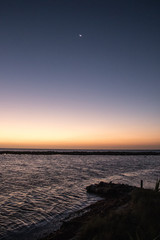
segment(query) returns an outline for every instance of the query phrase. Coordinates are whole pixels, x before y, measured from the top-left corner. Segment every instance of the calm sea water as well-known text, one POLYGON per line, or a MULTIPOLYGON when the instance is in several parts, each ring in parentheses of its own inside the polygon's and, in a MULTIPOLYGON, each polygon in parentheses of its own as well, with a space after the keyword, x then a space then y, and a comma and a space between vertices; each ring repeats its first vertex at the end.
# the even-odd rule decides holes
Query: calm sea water
POLYGON ((29 240, 36 239, 50 232, 54 229, 56 230, 64 219, 68 217, 71 213, 84 207, 97 200, 97 197, 86 193, 85 187, 90 184, 102 181, 110 181, 124 183, 139 186, 142 178, 144 181, 144 187, 154 188, 155 182, 160 176, 160 156, 92 156, 54 155, 8 155, 0 155, 0 240, 29 240))

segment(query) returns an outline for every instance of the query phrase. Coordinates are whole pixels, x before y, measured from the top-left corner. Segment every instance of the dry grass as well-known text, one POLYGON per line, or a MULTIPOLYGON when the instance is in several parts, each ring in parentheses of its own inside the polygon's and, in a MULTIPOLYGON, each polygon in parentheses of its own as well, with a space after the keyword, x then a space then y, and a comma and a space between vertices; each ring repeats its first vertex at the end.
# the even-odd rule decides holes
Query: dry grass
MULTIPOLYGON (((131 201, 128 208, 123 211, 117 212, 118 211, 113 211, 109 214, 103 217, 97 216, 93 218, 93 217, 86 223, 84 225, 77 236, 77 240, 138 240, 160 240, 160 193, 157 191, 141 189, 136 189, 132 194, 131 201)), ((159 190, 159 184, 158 187, 159 190)))

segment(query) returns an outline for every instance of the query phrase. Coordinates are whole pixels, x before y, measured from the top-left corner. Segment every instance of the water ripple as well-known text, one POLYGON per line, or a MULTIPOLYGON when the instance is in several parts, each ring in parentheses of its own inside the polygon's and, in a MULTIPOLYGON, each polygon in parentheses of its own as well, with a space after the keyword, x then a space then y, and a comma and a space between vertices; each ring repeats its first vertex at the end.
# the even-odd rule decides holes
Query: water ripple
POLYGON ((144 180, 144 186, 153 188, 156 180, 160 175, 160 156, 76 156, 54 155, 50 156, 40 155, 0 155, 0 189, 1 193, 0 198, 0 209, 1 213, 0 218, 0 240, 19 240, 17 239, 30 240, 35 239, 50 232, 53 229, 57 229, 60 225, 63 219, 69 217, 71 213, 94 202, 97 198, 96 196, 87 194, 85 190, 86 186, 94 182, 105 181, 109 181, 120 182, 139 186, 141 178, 144 180))

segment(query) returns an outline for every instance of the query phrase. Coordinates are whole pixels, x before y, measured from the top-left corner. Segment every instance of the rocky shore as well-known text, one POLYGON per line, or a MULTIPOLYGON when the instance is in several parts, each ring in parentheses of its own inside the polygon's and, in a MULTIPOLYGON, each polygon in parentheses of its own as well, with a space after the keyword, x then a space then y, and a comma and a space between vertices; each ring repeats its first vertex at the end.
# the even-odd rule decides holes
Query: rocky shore
POLYGON ((115 211, 119 212, 125 209, 129 206, 131 198, 131 193, 137 188, 135 187, 123 184, 115 184, 111 182, 110 183, 100 182, 99 184, 95 184, 91 185, 86 188, 87 192, 92 194, 96 194, 104 198, 101 200, 80 211, 77 212, 76 217, 68 221, 64 222, 60 229, 57 231, 44 238, 41 238, 41 240, 61 240, 78 239, 79 232, 80 230, 86 222, 95 217, 100 216, 98 217, 103 217, 107 215, 111 212, 115 211))

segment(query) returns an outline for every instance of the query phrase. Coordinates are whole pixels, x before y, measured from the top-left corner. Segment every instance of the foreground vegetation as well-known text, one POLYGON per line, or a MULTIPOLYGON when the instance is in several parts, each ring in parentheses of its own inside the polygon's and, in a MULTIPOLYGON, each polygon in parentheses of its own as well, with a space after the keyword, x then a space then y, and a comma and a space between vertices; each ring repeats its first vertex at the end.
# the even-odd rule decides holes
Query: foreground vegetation
POLYGON ((63 223, 60 229, 46 237, 40 240, 160 240, 160 180, 158 180, 155 186, 154 190, 143 189, 143 181, 141 181, 141 188, 136 187, 122 184, 118 184, 101 182, 97 184, 92 184, 86 188, 88 193, 93 193, 103 197, 103 199, 87 207, 82 215, 77 212, 77 217, 63 223))
POLYGON ((153 190, 139 189, 135 189, 131 195, 131 199, 128 204, 118 209, 112 211, 107 214, 98 215, 93 217, 88 221, 84 224, 77 235, 76 239, 81 240, 142 240, 160 240, 160 198, 158 181, 154 192, 153 190))

